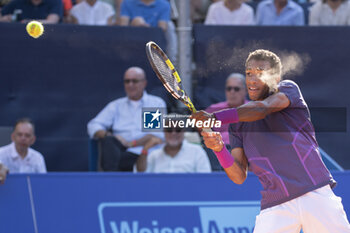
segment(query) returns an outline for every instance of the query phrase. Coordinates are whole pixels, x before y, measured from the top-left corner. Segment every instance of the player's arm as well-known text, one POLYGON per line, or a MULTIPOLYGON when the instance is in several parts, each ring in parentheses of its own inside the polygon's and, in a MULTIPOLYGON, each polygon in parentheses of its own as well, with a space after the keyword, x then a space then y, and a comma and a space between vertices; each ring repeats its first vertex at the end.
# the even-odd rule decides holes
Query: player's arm
POLYGON ((243 148, 235 148, 231 150, 231 154, 234 158, 234 162, 231 167, 225 168, 224 169, 227 175, 233 182, 237 184, 241 184, 246 180, 248 171, 248 161, 244 153, 244 152, 243 148))
POLYGON ((221 120, 223 124, 235 123, 240 122, 248 122, 263 119, 268 115, 274 112, 280 111, 286 108, 290 105, 290 101, 286 95, 281 92, 279 92, 272 95, 261 101, 252 101, 237 108, 229 109, 224 110, 212 113, 208 113, 204 111, 200 111, 190 116, 198 121, 205 121, 209 119, 221 120))
POLYGON ((278 92, 268 97, 262 101, 252 101, 237 108, 238 116, 240 122, 246 122, 259 120, 264 118, 271 113, 280 111, 286 108, 290 105, 290 101, 287 96, 283 93, 282 92, 278 92))
POLYGON ((246 157, 242 148, 235 148, 231 150, 231 153, 227 151, 227 150, 222 140, 220 132, 206 132, 202 131, 201 135, 203 136, 204 142, 207 147, 213 150, 217 157, 221 165, 224 169, 227 175, 234 183, 239 184, 243 183, 247 177, 248 167, 248 162, 246 157))

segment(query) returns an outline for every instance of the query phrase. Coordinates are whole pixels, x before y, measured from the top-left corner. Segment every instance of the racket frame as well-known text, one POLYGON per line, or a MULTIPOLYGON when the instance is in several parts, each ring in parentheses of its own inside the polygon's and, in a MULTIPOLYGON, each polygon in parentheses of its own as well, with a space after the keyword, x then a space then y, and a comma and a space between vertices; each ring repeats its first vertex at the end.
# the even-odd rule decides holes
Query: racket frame
POLYGON ((183 90, 181 79, 176 69, 168 57, 165 53, 155 42, 151 41, 146 44, 146 52, 148 60, 157 76, 160 80, 166 89, 175 99, 179 100, 188 107, 191 112, 195 113, 196 109, 193 104, 191 100, 187 95, 184 89, 183 90), (177 83, 179 87, 179 91, 183 94, 181 95, 172 88, 165 79, 159 70, 157 66, 154 61, 152 49, 156 50, 161 57, 164 61, 171 72, 174 79, 177 83))

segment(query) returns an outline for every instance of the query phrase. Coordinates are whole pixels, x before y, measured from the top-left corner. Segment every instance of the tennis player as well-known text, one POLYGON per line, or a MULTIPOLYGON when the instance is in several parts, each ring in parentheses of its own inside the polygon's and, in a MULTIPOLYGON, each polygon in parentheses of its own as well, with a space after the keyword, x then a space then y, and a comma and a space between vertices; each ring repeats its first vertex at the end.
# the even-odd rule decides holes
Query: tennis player
POLYGON ((209 118, 214 118, 225 123, 232 123, 229 128, 230 136, 231 154, 225 147, 220 134, 216 132, 209 133, 202 132, 206 146, 213 150, 229 178, 237 184, 242 184, 246 179, 248 169, 257 175, 263 187, 261 203, 261 211, 256 220, 254 233, 299 233, 301 229, 306 233, 343 233, 350 232, 350 226, 343 208, 340 198, 335 195, 332 190, 336 183, 322 161, 315 136, 314 129, 310 120, 310 113, 297 84, 289 80, 281 80, 282 65, 278 55, 266 50, 257 50, 249 54, 246 63, 246 82, 249 96, 252 101, 239 107, 221 111, 212 114, 202 111, 193 114, 192 118, 203 121, 209 118))

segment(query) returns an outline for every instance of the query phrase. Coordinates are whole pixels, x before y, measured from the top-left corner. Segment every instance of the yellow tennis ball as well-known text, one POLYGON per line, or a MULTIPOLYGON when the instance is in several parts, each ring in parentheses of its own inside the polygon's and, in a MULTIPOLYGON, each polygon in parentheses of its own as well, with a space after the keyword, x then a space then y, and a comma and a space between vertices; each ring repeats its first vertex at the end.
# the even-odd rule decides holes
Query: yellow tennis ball
POLYGON ((36 38, 40 37, 43 33, 44 32, 44 28, 41 22, 37 21, 31 21, 26 25, 26 29, 28 33, 31 37, 36 38))

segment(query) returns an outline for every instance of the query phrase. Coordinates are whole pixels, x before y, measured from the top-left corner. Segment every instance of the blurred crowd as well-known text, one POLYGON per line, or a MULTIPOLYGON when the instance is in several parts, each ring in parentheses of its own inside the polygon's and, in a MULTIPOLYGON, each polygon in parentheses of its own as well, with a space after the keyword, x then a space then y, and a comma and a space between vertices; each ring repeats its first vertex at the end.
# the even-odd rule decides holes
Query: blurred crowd
MULTIPOLYGON (((176 25, 179 10, 178 5, 176 0, 0 0, 0 7, 1 11, 0 18, 0 22, 20 22, 24 23, 34 19, 42 21, 44 23, 66 23, 86 25, 112 25, 127 26, 160 27, 165 31, 174 29, 174 24, 176 25)), ((190 0, 192 23, 203 23, 207 25, 325 25, 350 25, 350 6, 348 0, 264 0, 257 1, 250 0, 190 0)))
MULTIPOLYGON (((95 140, 98 144, 98 152, 97 171, 110 171, 164 173, 192 173, 218 171, 223 171, 214 153, 205 147, 199 136, 199 131, 193 131, 170 124, 161 131, 146 132, 142 130, 142 115, 143 108, 152 108, 162 109, 163 114, 167 109, 166 104, 162 98, 150 94, 146 92, 147 78, 143 69, 132 65, 124 73, 123 80, 126 96, 114 100, 109 103, 92 119, 87 124, 87 132, 91 140, 95 140)), ((27 118, 22 118, 17 121, 13 128, 10 144, 0 147, 0 182, 4 182, 7 173, 46 173, 46 167, 44 157, 41 153, 31 148, 36 139, 34 122, 27 118)), ((239 73, 232 73, 227 78, 224 88, 226 100, 208 107, 206 111, 211 112, 239 106, 247 102, 247 95, 244 75, 239 73)), ((213 128, 213 130, 221 132, 226 145, 229 149, 228 134, 228 125, 224 125, 220 128, 213 128)), ((168 113, 184 117, 175 120, 179 122, 185 119, 186 115, 180 111, 168 113)))

